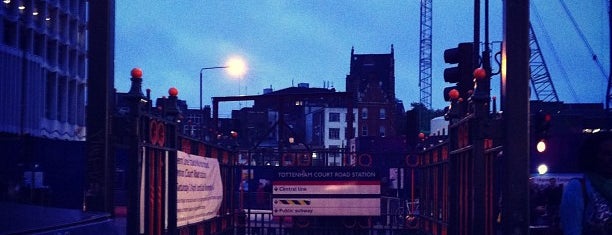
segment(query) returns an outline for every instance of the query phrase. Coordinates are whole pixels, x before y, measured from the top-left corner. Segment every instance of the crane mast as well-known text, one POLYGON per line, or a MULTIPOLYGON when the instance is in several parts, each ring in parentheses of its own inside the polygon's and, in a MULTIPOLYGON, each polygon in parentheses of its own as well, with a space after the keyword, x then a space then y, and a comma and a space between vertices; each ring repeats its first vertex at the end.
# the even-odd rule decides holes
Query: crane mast
MULTIPOLYGON (((432 0, 421 0, 420 13, 420 69, 419 78, 420 98, 420 102, 426 109, 432 109, 432 32, 432 0)), ((423 109, 419 113, 419 127, 421 131, 427 128, 425 122, 421 121, 428 119, 427 114, 423 109)))

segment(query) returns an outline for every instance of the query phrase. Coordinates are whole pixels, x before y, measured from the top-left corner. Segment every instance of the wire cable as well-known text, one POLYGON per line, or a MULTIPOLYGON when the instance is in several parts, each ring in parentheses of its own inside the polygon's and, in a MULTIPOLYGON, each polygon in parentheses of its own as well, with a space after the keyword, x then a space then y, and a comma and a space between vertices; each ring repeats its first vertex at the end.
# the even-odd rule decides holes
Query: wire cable
POLYGON ((584 34, 582 32, 578 26, 573 16, 569 10, 569 9, 563 0, 558 0, 561 4, 572 23, 575 29, 578 33, 582 40, 585 44, 592 56, 593 61, 595 62, 603 76, 603 79, 606 80, 608 79, 608 76, 605 71, 603 66, 599 60, 593 49, 590 45, 584 34))
POLYGON ((569 91, 574 101, 575 102, 579 103, 579 99, 577 94, 570 80, 567 72, 564 67, 562 62, 561 62, 560 58, 555 49, 555 47, 543 23, 543 21, 534 3, 532 1, 532 9, 534 10, 534 14, 533 14, 536 18, 536 20, 542 31, 542 34, 547 44, 550 45, 552 55, 557 65, 558 65, 561 76, 567 85, 569 91))

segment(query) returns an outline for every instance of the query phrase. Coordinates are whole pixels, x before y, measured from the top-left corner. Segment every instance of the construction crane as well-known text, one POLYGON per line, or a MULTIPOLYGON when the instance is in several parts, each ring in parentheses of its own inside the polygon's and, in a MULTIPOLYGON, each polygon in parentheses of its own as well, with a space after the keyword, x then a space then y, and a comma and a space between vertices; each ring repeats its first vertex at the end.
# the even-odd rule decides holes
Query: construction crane
MULTIPOLYGON (((432 99, 432 90, 431 86, 432 82, 432 6, 432 0, 422 0, 420 7, 420 72, 419 76, 420 98, 420 102, 426 109, 431 109, 432 99)), ((530 80, 536 99, 541 101, 550 102, 558 102, 559 99, 543 56, 540 49, 539 43, 533 29, 530 24, 530 48, 531 52, 530 61, 530 67, 531 75, 530 80)), ((612 77, 605 74, 603 67, 576 23, 576 22, 563 0, 559 0, 575 28, 590 51, 601 72, 608 80, 605 102, 605 109, 612 112, 612 77)), ((610 6, 610 0, 608 0, 608 7, 610 32, 612 30, 612 12, 610 6)), ((420 118, 425 120, 425 112, 420 112, 420 118)), ((420 127, 421 131, 425 129, 421 121, 420 127)), ((610 36, 612 43, 612 33, 610 36)), ((612 50, 610 55, 612 58, 612 50)))
POLYGON ((541 52, 537 38, 534 32, 533 28, 530 23, 530 35, 529 33, 530 42, 529 43, 531 52, 530 59, 530 81, 535 94, 536 99, 541 101, 550 102, 557 102, 559 101, 557 93, 555 88, 552 82, 549 71, 541 52))
MULTIPOLYGON (((538 42, 532 27, 530 26, 530 40, 531 56, 530 60, 531 78, 531 82, 537 99, 544 101, 559 101, 547 68, 541 53, 538 42)), ((591 55, 594 62, 596 64, 604 79, 608 80, 605 102, 605 109, 612 112, 612 80, 609 74, 606 73, 601 62, 574 18, 564 0, 559 0, 559 1, 570 21, 591 55)), ((609 27, 612 31, 612 14, 610 10, 610 0, 608 0, 609 27)), ((536 16, 538 16, 536 11, 536 16)))
MULTIPOLYGON (((420 99, 420 103, 427 109, 432 110, 432 31, 432 0, 421 0, 420 13, 420 72, 419 77, 420 99)), ((419 113, 419 120, 425 120, 429 119, 427 113, 422 110, 419 113)), ((426 122, 420 121, 419 124, 420 131, 426 130, 426 122)))
POLYGON ((427 109, 432 109, 432 89, 431 85, 432 81, 432 0, 422 0, 420 9, 420 73, 419 77, 420 97, 420 103, 424 105, 427 109))

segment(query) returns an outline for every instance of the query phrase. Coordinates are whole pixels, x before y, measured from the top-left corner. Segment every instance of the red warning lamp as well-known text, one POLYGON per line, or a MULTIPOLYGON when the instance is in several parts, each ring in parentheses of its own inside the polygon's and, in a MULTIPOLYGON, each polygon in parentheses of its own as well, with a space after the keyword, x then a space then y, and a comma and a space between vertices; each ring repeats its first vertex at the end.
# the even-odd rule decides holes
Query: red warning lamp
POLYGON ((418 138, 422 140, 425 139, 425 134, 421 132, 421 133, 418 134, 418 138))
POLYGON ((453 89, 448 92, 448 94, 450 99, 452 100, 456 100, 458 99, 460 95, 458 90, 457 89, 453 89))
POLYGON ((168 94, 171 96, 176 97, 178 94, 178 89, 174 88, 175 87, 171 87, 168 91, 168 94))
POLYGON ((136 67, 131 70, 131 76, 134 78, 142 78, 143 72, 141 69, 136 67))
POLYGON ((539 112, 535 114, 535 131, 537 139, 547 139, 549 136, 550 126, 551 128, 552 115, 549 113, 543 112, 539 112))
POLYGON ((236 139, 238 137, 238 133, 235 131, 231 131, 230 133, 232 138, 236 139))
POLYGON ((485 78, 486 78, 486 72, 484 68, 479 67, 474 70, 473 75, 476 80, 481 80, 485 78))

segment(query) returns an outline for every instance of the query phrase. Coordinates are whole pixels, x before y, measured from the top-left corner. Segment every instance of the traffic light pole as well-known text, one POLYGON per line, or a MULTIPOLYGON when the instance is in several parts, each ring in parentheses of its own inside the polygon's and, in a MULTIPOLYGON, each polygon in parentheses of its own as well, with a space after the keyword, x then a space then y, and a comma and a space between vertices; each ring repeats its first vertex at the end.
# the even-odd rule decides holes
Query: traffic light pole
MULTIPOLYGON (((472 122, 474 126, 471 132, 473 133, 472 137, 473 173, 473 201, 472 205, 473 217, 473 234, 478 235, 482 235, 487 234, 485 222, 489 220, 484 216, 487 215, 485 206, 486 196, 485 198, 486 191, 485 154, 484 141, 486 137, 485 130, 485 126, 488 121, 489 105, 488 107, 489 100, 476 97, 480 87, 473 88, 473 93, 469 103, 471 107, 467 109, 473 110, 474 116, 472 122)), ((473 62, 473 67, 470 72, 473 74, 474 68, 479 68, 480 42, 480 0, 474 0, 474 25, 473 62)), ((481 82, 477 82, 475 86, 479 86, 481 82)), ((485 94, 491 93, 487 90, 485 94)), ((488 79, 488 75, 483 79, 488 79)), ((474 75, 471 79, 475 79, 474 75)))
POLYGON ((503 138, 503 150, 502 171, 506 174, 502 174, 502 202, 503 206, 501 220, 503 234, 529 234, 529 190, 528 186, 529 170, 529 87, 529 58, 530 53, 529 40, 529 0, 504 0, 503 5, 503 32, 502 65, 501 69, 502 89, 501 93, 503 116, 502 126, 503 138))

